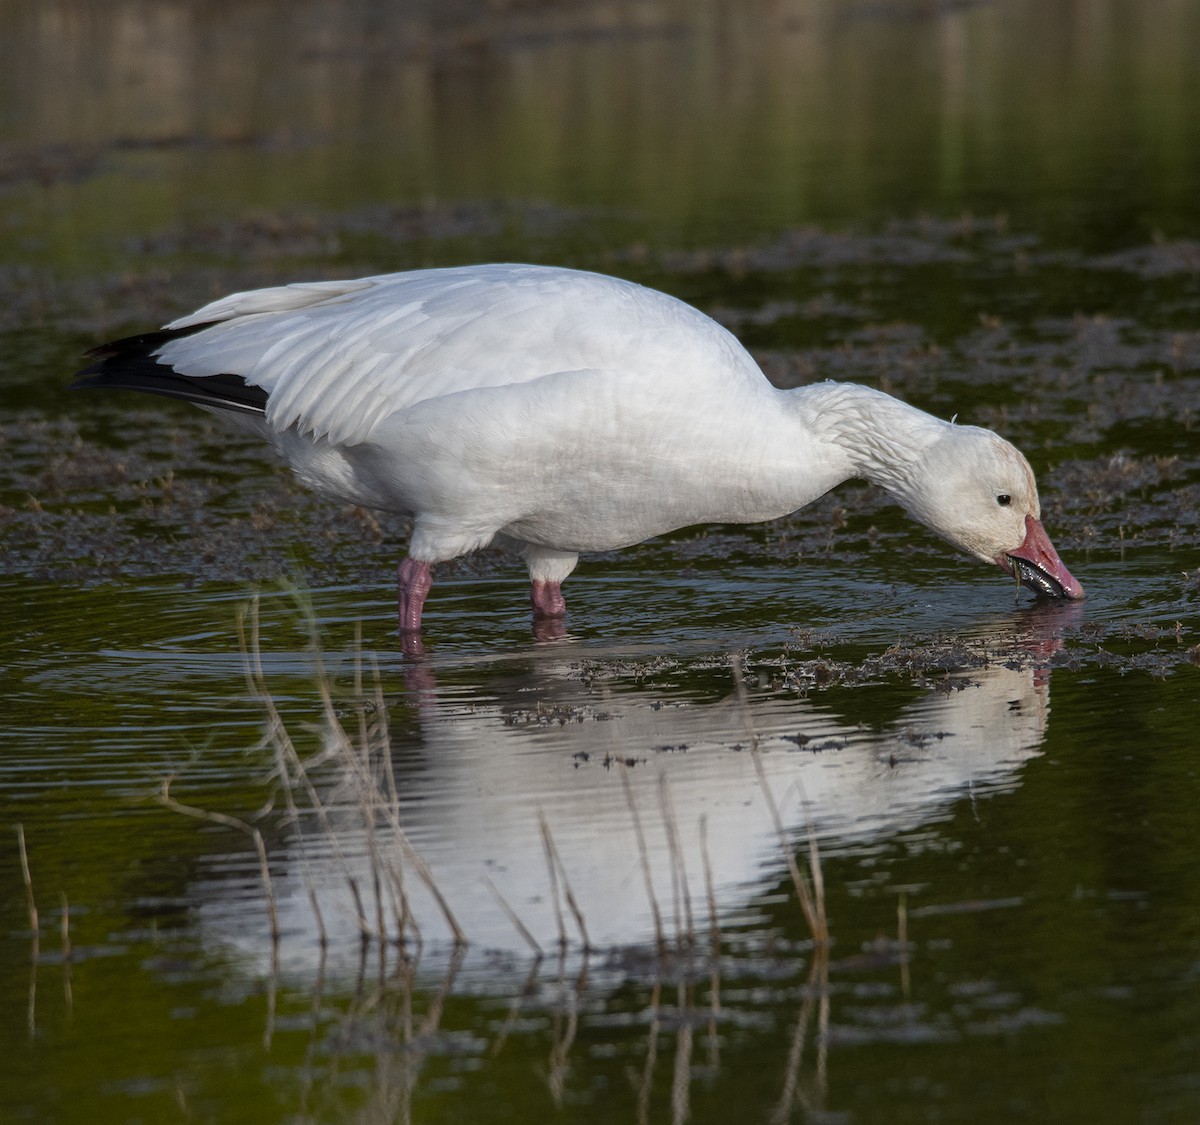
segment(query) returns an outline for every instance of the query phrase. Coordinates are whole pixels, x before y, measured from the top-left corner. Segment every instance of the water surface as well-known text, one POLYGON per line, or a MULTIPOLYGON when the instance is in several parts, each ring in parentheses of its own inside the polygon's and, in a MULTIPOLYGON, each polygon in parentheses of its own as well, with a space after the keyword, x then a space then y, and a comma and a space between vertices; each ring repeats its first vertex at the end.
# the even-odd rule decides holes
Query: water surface
POLYGON ((788 4, 496 7, 73 2, 0 4, 0 593, 6 721, 0 729, 1 1118, 40 1121, 269 1120, 1192 1120, 1200 1111, 1196 707, 1200 692, 1200 377, 1196 11, 1178 3, 788 4), (514 257, 614 271, 690 299, 737 332, 780 387, 832 376, 880 386, 936 413, 997 428, 1025 450, 1039 475, 1046 527, 1090 596, 1079 606, 1044 605, 915 528, 878 491, 853 482, 797 516, 760 527, 695 528, 583 563, 568 584, 567 635, 547 642, 531 633, 521 567, 491 552, 442 568, 428 604, 425 658, 408 660, 396 644, 392 574, 406 524, 308 495, 257 447, 182 404, 65 393, 83 347, 161 322, 239 286, 514 257), (787 861, 820 885, 830 943, 817 941, 787 861), (16 826, 22 830, 38 924, 29 915, 16 826))

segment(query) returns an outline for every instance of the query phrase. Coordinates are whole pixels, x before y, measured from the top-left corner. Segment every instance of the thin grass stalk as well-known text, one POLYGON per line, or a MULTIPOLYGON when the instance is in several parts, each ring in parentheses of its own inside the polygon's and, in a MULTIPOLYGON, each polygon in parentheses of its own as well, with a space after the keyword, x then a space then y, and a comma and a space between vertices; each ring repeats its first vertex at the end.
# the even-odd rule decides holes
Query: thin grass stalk
POLYGON ((26 899, 27 911, 31 930, 35 936, 40 932, 39 915, 33 890, 31 872, 28 859, 24 829, 22 823, 17 823, 16 830, 21 870, 26 899))
POLYGON ((623 761, 619 765, 623 788, 633 823, 644 882, 653 919, 657 948, 660 956, 666 953, 666 944, 660 909, 655 893, 648 850, 628 775, 628 770, 623 761))
POLYGON ((423 1039, 430 1039, 439 1028, 446 1003, 453 992, 454 983, 463 963, 467 947, 463 944, 454 948, 447 966, 446 974, 438 991, 431 1002, 418 1029, 419 1036, 423 1039))
MULTIPOLYGON (((337 832, 277 707, 266 682, 261 659, 258 602, 256 597, 251 603, 249 616, 250 634, 247 639, 242 623, 246 615, 239 615, 239 637, 245 657, 251 691, 264 707, 268 717, 268 739, 277 754, 277 768, 285 794, 285 804, 299 829, 301 821, 298 809, 291 795, 292 783, 299 783, 328 840, 331 844, 354 901, 356 918, 362 937, 367 938, 371 932, 356 878, 352 873, 337 832)), ((309 877, 310 901, 316 902, 316 893, 309 877)), ((323 918, 318 927, 324 932, 323 918)))
MULTIPOLYGON (((327 676, 318 681, 329 732, 338 745, 342 764, 350 766, 359 792, 359 804, 364 816, 374 818, 374 810, 380 803, 381 790, 371 771, 369 746, 356 749, 337 716, 327 676)), ((398 801, 386 810, 387 820, 405 859, 409 862, 436 902, 451 931, 456 945, 466 946, 469 942, 446 898, 439 888, 428 866, 412 846, 399 821, 398 801)), ((387 864, 386 868, 394 885, 397 881, 395 865, 387 864)), ((372 854, 373 865, 378 872, 378 851, 372 854)), ((397 891, 407 905, 407 899, 401 887, 397 891)), ((390 763, 390 750, 385 750, 384 757, 390 763)), ((389 796, 395 793, 394 777, 389 796)), ((390 749, 390 741, 383 744, 390 749)))
POLYGON ((667 778, 665 772, 659 776, 659 797, 671 862, 672 887, 675 900, 677 941, 693 946, 695 937, 690 891, 683 851, 678 830, 678 822, 675 812, 667 778), (680 932, 680 909, 681 905, 684 930, 680 932))
MULTIPOLYGON (((623 790, 633 823, 645 888, 653 919, 657 952, 662 956, 666 954, 666 941, 661 912, 655 892, 648 849, 628 774, 628 769, 617 738, 616 724, 610 724, 610 735, 614 756, 619 766, 623 790)), ((608 710, 612 711, 612 698, 608 683, 601 682, 602 697, 608 710)))
POLYGON ((72 962, 72 949, 70 933, 70 911, 66 893, 60 891, 61 915, 61 930, 64 982, 64 999, 67 1012, 70 1013, 73 1009, 72 962))
POLYGON ((519 1017, 524 999, 529 996, 533 995, 539 971, 543 958, 539 956, 534 958, 523 986, 513 997, 509 1009, 508 1015, 496 1038, 491 1047, 489 1054, 494 1058, 501 1052, 519 1017))
POLYGON ((268 718, 268 739, 276 746, 276 739, 290 746, 291 741, 282 718, 270 693, 267 689, 261 654, 259 600, 256 594, 251 600, 248 614, 245 608, 240 606, 236 619, 240 645, 243 655, 243 665, 250 693, 263 706, 268 718), (250 622, 250 634, 248 642, 243 628, 247 614, 250 622))
POLYGON ((651 1122, 650 1107, 650 1099, 658 1051, 658 1040, 661 1017, 661 982, 656 979, 651 994, 651 1017, 647 1031, 647 1044, 645 1061, 637 1095, 637 1125, 647 1125, 651 1122))
POLYGON ((710 929, 710 998, 708 1027, 709 1065, 715 1072, 719 1064, 719 1043, 717 1027, 721 1009, 720 990, 720 953, 721 933, 708 842, 707 814, 700 817, 700 837, 710 929))
MULTIPOLYGON (((358 804, 364 823, 372 865, 373 884, 375 889, 377 919, 381 921, 382 909, 379 874, 379 856, 375 836, 377 825, 374 811, 379 791, 371 761, 372 743, 365 730, 365 714, 359 712, 363 728, 357 746, 341 722, 333 698, 332 681, 326 669, 314 616, 308 603, 297 598, 308 629, 310 650, 315 668, 314 677, 324 714, 326 729, 336 744, 335 757, 344 764, 352 765, 352 775, 358 790, 358 804)), ((361 649, 357 649, 355 661, 355 683, 357 691, 361 694, 361 649)))
POLYGON ((579 906, 570 883, 566 875, 565 869, 562 869, 563 885, 567 904, 579 930, 582 948, 585 953, 593 949, 587 929, 585 918, 579 906))
POLYGON ((813 886, 799 869, 780 816, 777 803, 766 776, 757 733, 754 729, 740 656, 735 656, 731 666, 738 700, 750 742, 750 750, 760 787, 763 791, 771 818, 795 889, 813 941, 821 946, 829 943, 829 931, 825 911, 824 888, 816 839, 810 824, 808 834, 810 869, 813 874, 813 886))
POLYGON ((585 918, 578 904, 569 881, 566 875, 565 869, 562 869, 563 883, 566 900, 580 933, 582 949, 586 953, 593 949, 587 929, 585 918))
POLYGON ((370 742, 364 740, 356 747, 339 723, 333 705, 330 689, 322 671, 323 694, 327 724, 336 724, 347 754, 355 763, 356 802, 360 815, 370 863, 370 876, 374 902, 376 931, 379 938, 381 956, 385 948, 388 932, 384 912, 383 881, 381 875, 384 864, 377 833, 378 823, 377 810, 379 790, 372 767, 370 742))
POLYGON ((558 885, 558 874, 550 844, 548 828, 543 813, 539 809, 539 825, 550 881, 550 894, 558 935, 558 944, 561 952, 566 950, 569 943, 562 911, 558 885))
POLYGON ((273 948, 277 951, 281 934, 265 842, 258 828, 230 815, 183 804, 170 795, 170 786, 174 779, 171 774, 162 779, 160 791, 157 798, 159 803, 175 812, 235 829, 250 836, 255 845, 259 861, 260 875, 267 898, 273 948))
POLYGON ((514 927, 534 952, 536 958, 540 961, 544 956, 544 951, 539 943, 501 893, 489 877, 484 876, 484 882, 514 927))
POLYGON ((818 997, 827 991, 827 977, 822 976, 821 965, 828 966, 828 950, 823 948, 815 951, 804 990, 804 998, 793 1033, 784 1072, 784 1081, 779 1100, 769 1119, 772 1125, 782 1125, 792 1119, 792 1112, 798 1097, 800 1067, 807 1041, 808 1029, 818 997))
POLYGON ((31 932, 30 973, 26 1018, 28 1036, 32 1039, 36 1033, 36 1009, 37 975, 40 958, 40 936, 39 917, 33 892, 31 874, 28 859, 23 824, 17 823, 16 828, 19 854, 31 932))
POLYGON ((317 1083, 317 1061, 319 1054, 324 1055, 324 1024, 321 1016, 324 1000, 327 946, 323 943, 320 948, 319 960, 309 1008, 308 1033, 305 1045, 299 1090, 298 1120, 307 1121, 315 1117, 310 1100, 317 1083))
MULTIPOLYGON (((460 925, 447 899, 438 886, 431 870, 412 845, 399 822, 398 808, 386 807, 386 815, 389 829, 394 836, 404 858, 412 867, 435 901, 452 933, 455 945, 464 947, 469 944, 469 940, 460 925)), ((410 926, 415 929, 415 923, 409 914, 410 926)), ((395 870, 395 865, 388 864, 388 871, 395 870)), ((378 786, 374 791, 379 795, 378 786)))
POLYGON ((817 838, 812 819, 808 814, 809 806, 801 791, 801 804, 805 811, 805 827, 808 846, 809 866, 809 874, 813 891, 814 902, 819 912, 821 929, 825 936, 823 940, 828 941, 828 922, 826 914, 826 900, 824 879, 817 838))
MULTIPOLYGON (((383 756, 383 770, 390 820, 397 825, 400 821, 399 796, 390 749, 391 745, 388 715, 378 663, 373 658, 372 668, 375 708, 375 736, 386 750, 383 756)), ((393 884, 393 891, 396 897, 394 905, 397 927, 402 943, 407 928, 411 925, 419 941, 419 930, 413 917, 404 884, 402 867, 397 867, 393 884)))
MULTIPOLYGON (((299 849, 309 900, 317 926, 320 946, 325 950, 328 946, 328 934, 308 859, 302 817, 293 795, 293 772, 307 784, 307 774, 300 757, 266 684, 261 655, 259 599, 256 594, 248 605, 239 606, 235 620, 243 666, 249 692, 267 711, 268 727, 265 743, 270 746, 275 759, 275 772, 283 798, 285 809, 298 837, 299 849), (246 627, 248 619, 250 626, 249 635, 246 627)), ((353 897, 358 901, 357 888, 351 879, 353 897)), ((349 876, 344 859, 340 855, 345 873, 349 876)), ((315 795, 315 790, 309 785, 310 794, 315 795)), ((359 902, 359 916, 363 912, 359 902)), ((319 818, 324 809, 318 809, 319 818)))
POLYGON ((672 1079, 671 1100, 673 1125, 684 1125, 690 1113, 690 1089, 691 1061, 693 1049, 693 1027, 687 1016, 691 1006, 685 983, 681 981, 677 990, 680 1013, 680 1023, 676 1035, 676 1049, 672 1079))
POLYGON ((465 947, 470 944, 467 936, 459 924, 455 915, 443 893, 438 886, 430 868, 416 851, 397 822, 393 822, 391 826, 404 855, 433 897, 453 935, 454 944, 459 947, 465 947))
MULTIPOLYGON (((563 896, 579 930, 584 950, 589 950, 591 946, 584 918, 573 893, 567 873, 543 812, 539 811, 539 821, 545 850, 551 867, 556 869, 563 889, 563 896)), ((565 930, 560 930, 560 937, 565 949, 566 941, 565 930)), ((561 927, 561 914, 559 919, 561 927)))
POLYGON ((705 883, 706 900, 708 909, 712 955, 714 959, 719 956, 721 935, 718 909, 711 860, 708 845, 708 824, 707 813, 700 817, 699 825, 702 861, 705 883))
MULTIPOLYGON (((584 969, 576 982, 568 1004, 565 1019, 560 1011, 555 1014, 552 1036, 552 1045, 548 1061, 547 1084, 556 1107, 562 1107, 568 1068, 568 1057, 577 1034, 579 1002, 586 980, 586 961, 587 951, 585 945, 584 958, 584 969)), ((560 983, 562 983, 562 971, 566 966, 560 958, 560 983)))
POLYGON ((328 935, 315 886, 312 882, 308 881, 307 891, 310 904, 317 927, 319 945, 322 952, 322 963, 328 947, 328 935))
POLYGON ((355 915, 361 934, 365 940, 370 934, 365 908, 356 878, 352 872, 339 835, 326 808, 309 776, 307 768, 288 737, 287 744, 289 767, 295 771, 295 778, 301 785, 309 802, 309 806, 316 815, 327 840, 331 844, 354 901, 355 915))
POLYGON ((266 1012, 264 1023, 262 1044, 265 1051, 270 1051, 276 1023, 278 992, 279 966, 279 941, 276 937, 272 944, 271 971, 269 979, 267 983, 266 1012))
MULTIPOLYGON (((761 752, 756 748, 751 752, 757 773, 786 863, 813 941, 821 945, 829 944, 829 936, 823 897, 819 899, 815 897, 808 880, 800 870, 783 826, 782 821, 761 760, 761 752)), ((810 864, 814 863, 819 871, 819 859, 816 855, 815 837, 810 836, 810 864)))

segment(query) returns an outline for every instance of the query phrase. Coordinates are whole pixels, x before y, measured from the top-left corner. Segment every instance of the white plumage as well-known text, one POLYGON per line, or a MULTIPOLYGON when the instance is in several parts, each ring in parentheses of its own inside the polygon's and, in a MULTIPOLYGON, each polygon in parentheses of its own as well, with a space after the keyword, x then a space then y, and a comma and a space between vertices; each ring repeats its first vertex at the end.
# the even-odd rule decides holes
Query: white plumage
POLYGON ((702 313, 664 294, 604 275, 539 266, 482 265, 272 288, 225 297, 152 333, 100 347, 77 385, 123 387, 187 398, 239 418, 269 441, 307 484, 363 505, 414 516, 409 555, 399 569, 401 629, 415 633, 430 580, 429 565, 497 541, 524 556, 530 568, 535 614, 556 619, 565 609, 559 587, 583 551, 619 548, 668 530, 703 522, 754 522, 789 514, 853 475, 877 481, 917 518, 964 551, 1001 566, 1041 593, 1082 598, 1082 589, 1062 564, 1042 529, 1034 476, 1019 451, 989 431, 942 421, 879 392, 851 384, 825 383, 789 391, 775 390, 736 338, 702 313))

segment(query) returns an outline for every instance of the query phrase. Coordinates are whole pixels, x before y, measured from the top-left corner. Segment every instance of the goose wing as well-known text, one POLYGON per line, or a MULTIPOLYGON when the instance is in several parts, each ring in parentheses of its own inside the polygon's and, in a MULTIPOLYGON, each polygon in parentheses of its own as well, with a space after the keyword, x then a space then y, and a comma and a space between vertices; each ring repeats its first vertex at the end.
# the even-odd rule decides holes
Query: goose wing
POLYGON ((276 432, 291 428, 341 444, 365 442, 382 419, 425 400, 488 387, 527 382, 558 372, 600 368, 637 371, 649 378, 693 380, 706 370, 741 370, 747 379, 762 376, 735 339, 707 317, 674 298, 619 279, 560 268, 513 265, 490 265, 416 271, 341 282, 306 283, 231 295, 169 324, 156 354, 158 361, 184 377, 203 378, 233 374, 266 393, 265 420, 276 432))

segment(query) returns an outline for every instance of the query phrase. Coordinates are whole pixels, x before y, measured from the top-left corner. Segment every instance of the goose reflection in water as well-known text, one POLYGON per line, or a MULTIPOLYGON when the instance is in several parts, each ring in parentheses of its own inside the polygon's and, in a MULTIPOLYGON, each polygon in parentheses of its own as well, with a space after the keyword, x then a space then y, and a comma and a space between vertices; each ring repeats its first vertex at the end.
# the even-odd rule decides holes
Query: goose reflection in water
MULTIPOLYGON (((947 674, 882 723, 836 716, 815 693, 736 693, 731 670, 727 698, 706 703, 677 688, 632 686, 627 679, 583 677, 579 660, 546 658, 493 694, 425 686, 412 713, 415 729, 378 735, 365 747, 356 716, 325 731, 329 765, 312 775, 321 785, 322 815, 300 812, 286 854, 273 856, 284 966, 301 967, 322 957, 317 934, 326 932, 329 958, 356 956, 363 934, 419 940, 424 948, 454 939, 453 924, 474 950, 528 951, 532 940, 548 950, 561 941, 598 948, 639 945, 706 925, 713 904, 723 925, 753 922, 756 901, 783 879, 784 859, 766 791, 770 791, 791 844, 800 844, 811 829, 826 852, 876 843, 949 815, 956 801, 1014 787, 1023 764, 1040 751, 1050 712, 1049 659, 1057 649, 1066 611, 1040 606, 967 639, 972 652, 989 655, 985 665, 947 674)), ((228 884, 216 879, 197 889, 203 918, 215 937, 260 960, 273 954, 269 928, 248 926, 245 901, 231 901, 228 884)), ((673 667, 672 678, 685 681, 702 665, 721 676, 732 658, 724 654, 673 667)), ((869 686, 848 697, 869 703, 869 686)))

